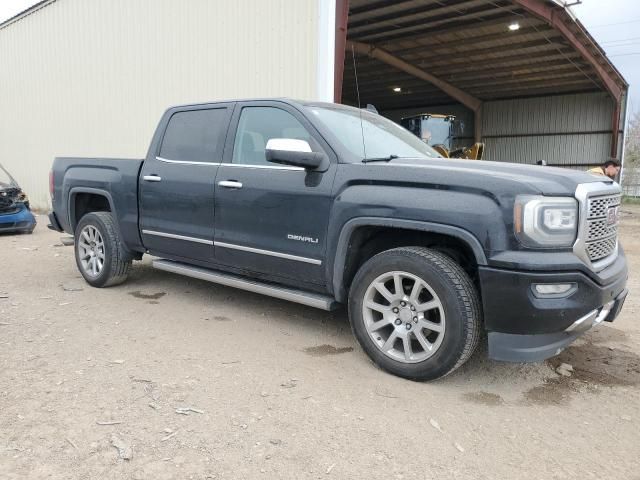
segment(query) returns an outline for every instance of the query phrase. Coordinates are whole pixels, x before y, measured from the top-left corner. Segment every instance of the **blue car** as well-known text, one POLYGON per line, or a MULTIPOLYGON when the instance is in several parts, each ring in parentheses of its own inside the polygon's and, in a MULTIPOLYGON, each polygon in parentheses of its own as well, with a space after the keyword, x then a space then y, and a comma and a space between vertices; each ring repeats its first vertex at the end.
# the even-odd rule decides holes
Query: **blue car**
POLYGON ((30 209, 29 201, 27 196, 22 190, 15 180, 1 164, 0 167, 0 234, 5 232, 20 233, 32 233, 36 225, 36 220, 30 209))

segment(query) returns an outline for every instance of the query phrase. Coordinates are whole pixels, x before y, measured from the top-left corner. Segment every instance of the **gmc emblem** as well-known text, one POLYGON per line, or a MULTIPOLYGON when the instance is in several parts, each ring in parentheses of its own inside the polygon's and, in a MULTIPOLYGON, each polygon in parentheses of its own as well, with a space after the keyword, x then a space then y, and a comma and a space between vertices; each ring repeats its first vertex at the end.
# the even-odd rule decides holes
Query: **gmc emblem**
POLYGON ((614 207, 609 207, 607 213, 607 226, 609 226, 617 224, 619 219, 619 206, 612 206, 614 207))

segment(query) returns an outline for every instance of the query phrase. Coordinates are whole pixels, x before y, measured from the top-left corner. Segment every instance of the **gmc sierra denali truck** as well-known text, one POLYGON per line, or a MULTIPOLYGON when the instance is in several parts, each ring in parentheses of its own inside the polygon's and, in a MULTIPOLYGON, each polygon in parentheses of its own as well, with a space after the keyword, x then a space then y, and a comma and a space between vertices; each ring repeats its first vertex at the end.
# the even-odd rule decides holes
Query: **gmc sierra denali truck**
POLYGON ((626 297, 627 264, 617 237, 621 193, 618 185, 605 177, 546 167, 445 159, 404 128, 374 113, 340 105, 279 100, 249 100, 173 107, 163 114, 145 159, 55 158, 51 175, 51 229, 74 234, 76 263, 87 283, 100 288, 124 282, 133 261, 152 254, 154 268, 268 295, 327 310, 346 303, 353 332, 365 352, 383 369, 409 379, 432 380, 452 372, 469 358, 486 330, 491 358, 507 361, 539 361, 557 354, 590 327, 616 318, 626 297))

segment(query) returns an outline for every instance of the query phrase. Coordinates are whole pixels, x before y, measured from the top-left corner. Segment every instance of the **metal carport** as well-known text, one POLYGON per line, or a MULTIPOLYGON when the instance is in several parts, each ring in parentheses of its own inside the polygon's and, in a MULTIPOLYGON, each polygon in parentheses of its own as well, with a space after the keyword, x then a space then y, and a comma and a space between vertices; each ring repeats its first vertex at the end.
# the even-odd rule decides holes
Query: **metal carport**
POLYGON ((544 0, 338 0, 336 7, 336 45, 335 100, 354 105, 358 104, 354 66, 355 62, 361 105, 372 104, 383 114, 395 120, 405 115, 424 111, 454 114, 464 120, 465 128, 460 143, 482 141, 486 143, 486 159, 532 163, 545 159, 549 164, 583 168, 622 156, 622 143, 628 84, 584 27, 561 2, 544 0))

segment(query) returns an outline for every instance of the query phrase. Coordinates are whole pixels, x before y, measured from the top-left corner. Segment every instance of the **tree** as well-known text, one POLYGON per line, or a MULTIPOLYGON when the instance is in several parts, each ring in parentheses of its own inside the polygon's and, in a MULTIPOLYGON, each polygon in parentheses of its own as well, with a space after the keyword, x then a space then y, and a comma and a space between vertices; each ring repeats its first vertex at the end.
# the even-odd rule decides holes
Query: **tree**
POLYGON ((623 181, 624 191, 625 195, 640 196, 640 112, 637 111, 632 114, 628 124, 625 145, 625 151, 623 181))

